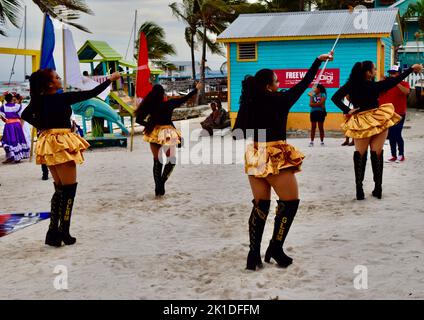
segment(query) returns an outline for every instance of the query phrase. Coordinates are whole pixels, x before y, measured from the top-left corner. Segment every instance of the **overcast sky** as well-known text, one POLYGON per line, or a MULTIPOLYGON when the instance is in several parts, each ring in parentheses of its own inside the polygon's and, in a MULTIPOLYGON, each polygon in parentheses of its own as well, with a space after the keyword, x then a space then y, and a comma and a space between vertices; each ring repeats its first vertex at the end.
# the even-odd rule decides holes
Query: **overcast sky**
MULTIPOLYGON (((190 50, 184 39, 184 24, 173 16, 168 5, 174 1, 181 2, 181 0, 89 0, 85 1, 96 15, 92 16, 83 14, 78 22, 90 30, 92 34, 83 32, 71 27, 77 51, 86 40, 102 40, 107 42, 124 57, 128 46, 131 30, 134 24, 135 10, 138 10, 138 26, 146 20, 154 21, 165 29, 167 41, 175 45, 178 54, 170 60, 190 60, 190 50)), ((41 45, 42 15, 38 7, 28 0, 24 0, 27 6, 28 14, 27 48, 39 50, 41 45)), ((15 28, 9 28, 7 37, 0 37, 0 47, 17 47, 20 30, 15 28)), ((0 55, 0 80, 8 80, 14 57, 9 55, 0 55)), ((62 58, 61 31, 56 29, 56 44, 55 57, 56 67, 60 73, 63 69, 62 58)), ((225 57, 208 55, 208 65, 213 69, 219 69, 220 65, 225 61, 225 57)), ((16 74, 12 80, 20 80, 24 79, 23 62, 23 57, 18 57, 15 69, 16 74)), ((27 58, 27 70, 31 70, 30 58, 27 58)), ((82 65, 82 70, 88 70, 90 65, 82 65)), ((200 51, 196 56, 197 61, 201 58, 200 51)), ((23 39, 22 37, 20 48, 23 48, 23 39)), ((132 51, 130 50, 129 58, 132 51)))

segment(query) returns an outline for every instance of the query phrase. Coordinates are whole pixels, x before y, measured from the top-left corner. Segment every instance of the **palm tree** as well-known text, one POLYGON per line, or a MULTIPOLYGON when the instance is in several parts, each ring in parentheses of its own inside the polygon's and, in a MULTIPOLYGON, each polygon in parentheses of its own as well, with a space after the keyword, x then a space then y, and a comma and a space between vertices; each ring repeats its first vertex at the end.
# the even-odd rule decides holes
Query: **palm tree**
MULTIPOLYGON (((208 32, 212 34, 219 34, 224 31, 228 24, 234 20, 239 14, 238 10, 246 8, 246 1, 242 0, 197 0, 199 6, 200 28, 202 43, 201 75, 201 82, 205 84, 206 56, 206 50, 209 38, 207 35, 208 32)), ((205 97, 205 89, 204 86, 199 96, 199 103, 204 103, 205 97)), ((216 48, 219 48, 219 43, 216 48)))
POLYGON ((153 61, 156 65, 161 66, 168 67, 168 68, 173 66, 166 60, 166 56, 171 55, 175 55, 176 53, 175 47, 165 41, 165 32, 163 28, 151 21, 147 21, 140 26, 138 33, 137 41, 135 45, 136 51, 135 58, 138 59, 138 54, 139 36, 142 32, 145 34, 148 45, 148 58, 153 61))
MULTIPOLYGON (((53 18, 87 32, 90 32, 87 28, 74 22, 72 22, 80 17, 80 13, 84 13, 92 15, 93 13, 87 5, 86 5, 84 0, 32 0, 40 9, 44 13, 48 14, 53 18)), ((19 27, 18 21, 20 20, 22 13, 22 7, 23 5, 21 0, 0 0, 0 35, 7 36, 3 28, 10 22, 14 27, 19 27)))
POLYGON ((411 4, 410 4, 404 16, 406 18, 410 18, 414 17, 418 18, 418 24, 421 31, 424 32, 424 0, 420 0, 415 3, 411 4))
POLYGON ((198 30, 199 22, 198 9, 199 9, 197 0, 183 0, 182 4, 174 2, 169 5, 171 9, 174 16, 183 21, 187 25, 185 29, 185 39, 190 48, 191 52, 192 72, 192 77, 195 81, 196 77, 195 58, 195 53, 196 45, 195 38, 198 30))

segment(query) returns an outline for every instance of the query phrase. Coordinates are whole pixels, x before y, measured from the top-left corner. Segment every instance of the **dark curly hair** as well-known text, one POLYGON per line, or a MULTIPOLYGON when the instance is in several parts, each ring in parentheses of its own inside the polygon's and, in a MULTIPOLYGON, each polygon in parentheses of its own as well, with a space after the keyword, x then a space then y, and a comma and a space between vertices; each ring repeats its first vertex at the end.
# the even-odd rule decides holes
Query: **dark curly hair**
POLYGON ((49 88, 49 85, 52 81, 52 74, 55 70, 47 68, 45 69, 40 69, 33 73, 31 75, 29 79, 30 87, 30 97, 31 99, 29 104, 22 115, 23 119, 37 128, 40 128, 41 120, 42 100, 42 96, 46 94, 49 88))
POLYGON ((163 101, 165 93, 164 88, 160 85, 156 84, 143 100, 138 107, 136 111, 136 118, 144 119, 149 113, 152 118, 145 127, 145 132, 150 133, 154 129, 155 123, 155 111, 157 111, 163 101))

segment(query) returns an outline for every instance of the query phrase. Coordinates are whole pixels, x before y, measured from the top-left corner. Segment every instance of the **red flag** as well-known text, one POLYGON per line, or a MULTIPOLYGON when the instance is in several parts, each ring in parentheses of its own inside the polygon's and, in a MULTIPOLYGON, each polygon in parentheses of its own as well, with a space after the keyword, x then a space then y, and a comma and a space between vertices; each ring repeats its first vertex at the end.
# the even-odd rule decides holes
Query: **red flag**
POLYGON ((146 38, 144 33, 140 33, 139 51, 138 56, 137 80, 136 85, 136 96, 139 98, 143 98, 151 91, 152 87, 150 80, 150 70, 148 64, 148 50, 146 38))

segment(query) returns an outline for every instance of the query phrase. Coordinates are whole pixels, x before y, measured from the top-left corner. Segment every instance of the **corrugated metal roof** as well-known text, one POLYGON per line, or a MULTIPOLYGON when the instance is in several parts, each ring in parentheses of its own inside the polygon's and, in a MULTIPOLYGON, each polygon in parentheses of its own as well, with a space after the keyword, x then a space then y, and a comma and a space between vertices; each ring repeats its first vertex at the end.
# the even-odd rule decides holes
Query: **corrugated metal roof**
POLYGON ((217 39, 221 41, 228 39, 251 38, 295 37, 316 36, 326 36, 337 35, 341 32, 345 35, 370 34, 386 34, 392 31, 398 12, 398 8, 381 8, 379 9, 367 9, 367 15, 368 25, 366 29, 361 29, 355 28, 354 20, 359 20, 359 12, 355 12, 351 13, 347 10, 328 10, 322 11, 300 12, 271 13, 259 14, 244 14, 239 16, 224 32, 219 35, 217 39))
POLYGON ((88 40, 81 48, 78 52, 78 56, 80 60, 90 60, 94 59, 98 54, 105 60, 113 61, 122 59, 122 56, 110 46, 107 42, 103 41, 88 40))

